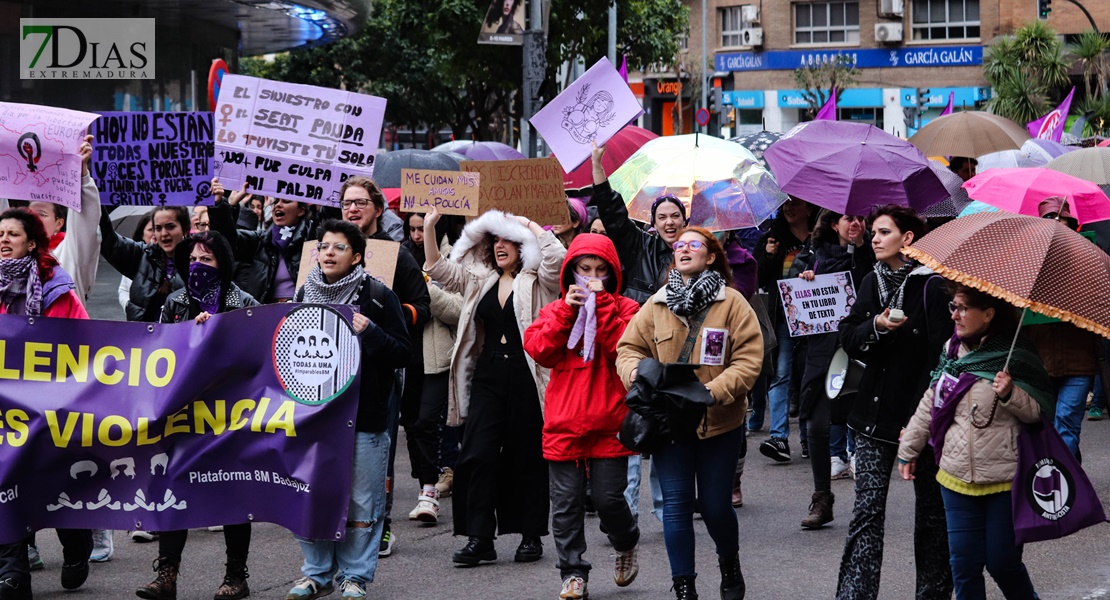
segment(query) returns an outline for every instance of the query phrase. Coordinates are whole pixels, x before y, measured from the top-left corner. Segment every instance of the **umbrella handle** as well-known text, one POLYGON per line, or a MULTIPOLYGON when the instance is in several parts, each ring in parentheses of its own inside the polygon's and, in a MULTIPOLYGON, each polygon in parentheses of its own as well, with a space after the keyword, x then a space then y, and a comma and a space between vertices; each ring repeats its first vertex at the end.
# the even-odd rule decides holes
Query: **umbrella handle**
POLYGON ((1018 326, 1015 331, 1014 337, 1011 344, 1003 370, 1004 372, 1008 372, 1008 366, 1020 332, 1021 325, 1027 312, 1028 308, 1024 307, 1018 322, 1018 326))

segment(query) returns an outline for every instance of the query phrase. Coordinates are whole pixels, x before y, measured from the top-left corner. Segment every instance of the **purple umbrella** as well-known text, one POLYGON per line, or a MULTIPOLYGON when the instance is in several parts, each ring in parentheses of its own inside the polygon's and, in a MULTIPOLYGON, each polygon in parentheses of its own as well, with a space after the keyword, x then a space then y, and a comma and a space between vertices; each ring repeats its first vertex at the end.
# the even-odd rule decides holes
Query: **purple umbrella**
POLYGON ((874 206, 896 204, 920 211, 949 197, 949 193, 929 165, 927 158, 914 145, 867 124, 836 121, 813 121, 798 125, 765 151, 764 158, 784 192, 840 214, 867 215, 874 206))
POLYGON ((492 160, 513 160, 527 158, 514 148, 502 143, 497 142, 460 140, 450 142, 434 147, 433 151, 452 152, 460 154, 471 160, 487 161, 492 160))

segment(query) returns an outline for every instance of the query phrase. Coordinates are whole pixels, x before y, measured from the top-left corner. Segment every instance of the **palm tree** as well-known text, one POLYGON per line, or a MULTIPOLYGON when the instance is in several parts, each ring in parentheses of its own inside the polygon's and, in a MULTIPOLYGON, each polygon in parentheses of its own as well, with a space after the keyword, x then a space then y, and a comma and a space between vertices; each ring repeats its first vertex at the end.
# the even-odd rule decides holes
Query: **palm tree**
POLYGON ((1068 64, 1064 57, 1063 45, 1056 37, 1055 32, 1040 20, 1018 29, 1015 35, 1002 38, 991 46, 984 60, 984 76, 995 90, 995 95, 988 103, 988 108, 994 113, 1020 123, 1025 123, 1037 118, 1046 111, 1053 96, 1068 84, 1068 64))
POLYGON ((1068 48, 1069 53, 1083 69, 1083 79, 1087 98, 1094 99, 1105 94, 1107 66, 1105 55, 1110 48, 1110 41, 1101 34, 1092 30, 1088 30, 1080 35, 1078 42, 1068 48), (1096 82, 1096 89, 1092 94, 1091 83, 1093 77, 1096 82))

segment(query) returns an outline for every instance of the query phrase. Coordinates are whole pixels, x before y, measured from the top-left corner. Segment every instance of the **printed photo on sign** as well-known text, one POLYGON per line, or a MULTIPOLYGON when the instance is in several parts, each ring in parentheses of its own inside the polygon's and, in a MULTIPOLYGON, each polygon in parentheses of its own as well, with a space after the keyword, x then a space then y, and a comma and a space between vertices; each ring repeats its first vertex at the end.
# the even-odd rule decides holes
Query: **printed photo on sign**
POLYGON ((525 21, 524 10, 525 4, 524 0, 491 0, 481 27, 478 43, 483 44, 512 45, 522 45, 525 21))
POLYGON ((275 333, 273 354, 275 371, 286 393, 300 403, 314 405, 326 403, 344 391, 352 382, 360 364, 360 348, 358 339, 347 320, 332 308, 321 305, 305 305, 290 312, 282 320, 275 333))
POLYGON ((0 102, 0 197, 22 200, 52 202, 80 212, 81 174, 82 167, 79 150, 90 124, 97 118, 96 114, 46 106, 0 102))
POLYGON ((850 274, 846 272, 816 275, 813 281, 807 281, 800 278, 779 280, 778 284, 784 312, 791 336, 795 337, 836 332, 842 319, 847 316, 855 302, 856 297, 850 274))
POLYGON ((954 388, 959 379, 948 373, 942 373, 938 379, 934 391, 934 407, 938 409, 942 408, 949 395, 954 388))
POLYGON ((702 333, 701 364, 719 366, 724 364, 728 333, 727 329, 711 328, 703 328, 702 333))
POLYGON ((214 150, 212 112, 105 112, 89 129, 94 138, 93 147, 92 176, 96 182, 103 205, 138 205, 145 206, 214 204, 210 183, 214 150))

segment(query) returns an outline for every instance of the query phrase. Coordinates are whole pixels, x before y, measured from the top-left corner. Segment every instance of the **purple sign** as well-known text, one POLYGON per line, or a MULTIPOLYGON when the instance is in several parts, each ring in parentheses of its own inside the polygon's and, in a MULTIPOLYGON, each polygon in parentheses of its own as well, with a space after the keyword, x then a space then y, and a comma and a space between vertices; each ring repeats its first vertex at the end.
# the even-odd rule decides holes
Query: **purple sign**
POLYGON ((223 78, 215 116, 215 151, 214 172, 225 189, 234 190, 246 183, 249 191, 274 197, 339 207, 339 189, 347 178, 358 175, 371 177, 383 123, 386 101, 374 96, 313 86, 278 82, 228 73, 223 78))
POLYGON ((533 116, 530 122, 543 137, 567 174, 591 157, 593 143, 601 146, 626 125, 644 113, 643 109, 626 82, 610 62, 604 57, 533 116))
POLYGON ((211 190, 213 146, 213 121, 211 112, 105 112, 97 119, 89 132, 94 135, 92 171, 103 205, 184 205, 213 204, 211 190))
POLYGON ((351 474, 360 359, 359 341, 350 326, 351 309, 307 304, 284 304, 243 309, 215 316, 205 324, 153 324, 24 317, 0 315, 0 379, 8 380, 0 389, 0 543, 12 542, 42 528, 79 528, 175 530, 252 521, 274 522, 306 538, 337 539, 344 535, 351 474))
POLYGON ((0 103, 0 198, 53 202, 80 212, 81 202, 81 160, 78 152, 89 125, 99 115, 48 106, 10 103, 0 103))

